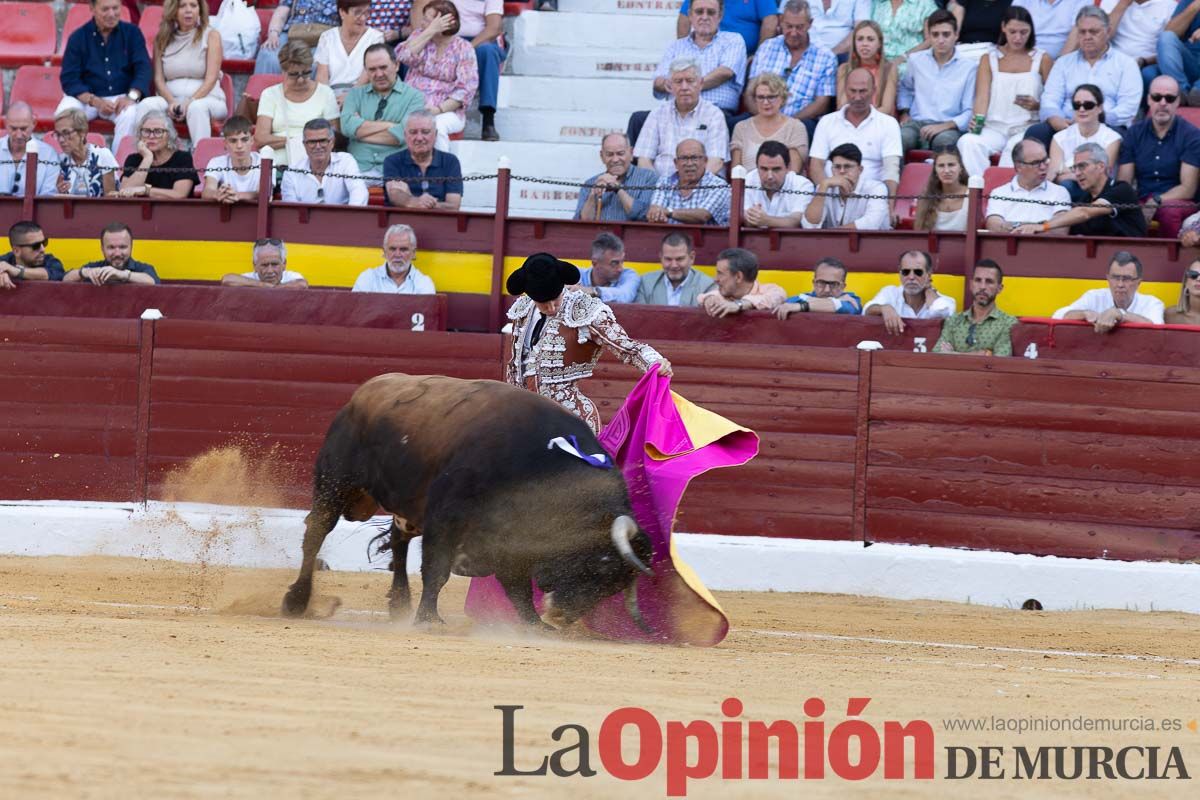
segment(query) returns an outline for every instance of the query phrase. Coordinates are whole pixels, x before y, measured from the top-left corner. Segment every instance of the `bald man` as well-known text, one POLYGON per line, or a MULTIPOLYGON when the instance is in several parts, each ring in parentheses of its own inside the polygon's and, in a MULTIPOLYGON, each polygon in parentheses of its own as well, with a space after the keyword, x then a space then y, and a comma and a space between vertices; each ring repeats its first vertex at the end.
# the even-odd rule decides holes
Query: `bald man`
POLYGON ((5 121, 5 136, 0 139, 0 194, 22 196, 25 191, 26 156, 30 152, 37 152, 38 158, 36 195, 51 195, 56 193, 56 181, 58 174, 58 155, 50 146, 33 137, 36 124, 36 118, 31 107, 26 102, 16 102, 9 108, 5 121))

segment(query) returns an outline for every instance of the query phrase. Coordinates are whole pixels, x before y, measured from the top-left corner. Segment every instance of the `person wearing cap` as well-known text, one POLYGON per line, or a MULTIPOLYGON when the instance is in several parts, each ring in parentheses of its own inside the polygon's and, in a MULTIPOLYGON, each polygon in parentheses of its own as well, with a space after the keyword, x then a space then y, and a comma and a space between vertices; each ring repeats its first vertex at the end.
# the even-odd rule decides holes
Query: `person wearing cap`
POLYGON ((512 353, 504 371, 507 383, 527 388, 555 401, 584 420, 595 433, 600 431, 600 416, 595 404, 579 390, 578 383, 591 376, 603 349, 608 349, 623 361, 645 372, 658 364, 660 376, 672 376, 671 363, 649 345, 632 340, 617 321, 611 309, 597 298, 568 287, 580 283, 578 268, 547 253, 537 253, 529 257, 506 281, 507 292, 519 297, 507 314, 512 326, 512 353))

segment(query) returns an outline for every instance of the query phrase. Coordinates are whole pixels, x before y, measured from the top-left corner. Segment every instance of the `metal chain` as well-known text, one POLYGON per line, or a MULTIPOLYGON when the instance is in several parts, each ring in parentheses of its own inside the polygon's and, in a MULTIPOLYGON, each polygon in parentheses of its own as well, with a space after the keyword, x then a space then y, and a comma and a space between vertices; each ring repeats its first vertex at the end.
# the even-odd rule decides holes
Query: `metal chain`
MULTIPOLYGON (((133 168, 133 172, 148 172, 152 170, 158 174, 186 174, 202 171, 206 173, 238 172, 234 167, 209 168, 187 167, 139 167, 133 168)), ((497 174, 475 174, 458 177, 450 176, 419 176, 419 180, 434 183, 462 181, 467 182, 497 179, 497 174)), ((351 180, 358 179, 368 183, 384 183, 384 178, 377 176, 356 175, 332 172, 325 172, 322 177, 351 180)), ((317 175, 311 170, 304 170, 283 166, 279 166, 274 169, 279 172, 288 172, 304 175, 317 175)), ((100 172, 124 173, 125 167, 101 167, 100 172)), ((61 162, 53 161, 38 161, 39 166, 61 168, 61 162)), ((25 161, 9 160, 0 160, 0 166, 24 165, 25 161)), ((391 180, 415 180, 418 176, 407 178, 394 178, 391 180)))

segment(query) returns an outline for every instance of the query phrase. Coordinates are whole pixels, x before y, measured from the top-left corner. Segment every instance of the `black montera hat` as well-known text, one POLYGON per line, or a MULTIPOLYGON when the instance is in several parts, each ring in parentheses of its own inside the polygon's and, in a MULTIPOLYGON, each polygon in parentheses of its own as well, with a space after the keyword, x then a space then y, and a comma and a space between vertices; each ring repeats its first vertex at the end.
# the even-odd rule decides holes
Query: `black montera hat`
POLYGON ((523 265, 510 275, 506 283, 508 294, 515 295, 527 294, 534 302, 548 302, 559 297, 565 285, 574 285, 580 281, 580 273, 578 268, 547 253, 535 253, 527 258, 523 265))

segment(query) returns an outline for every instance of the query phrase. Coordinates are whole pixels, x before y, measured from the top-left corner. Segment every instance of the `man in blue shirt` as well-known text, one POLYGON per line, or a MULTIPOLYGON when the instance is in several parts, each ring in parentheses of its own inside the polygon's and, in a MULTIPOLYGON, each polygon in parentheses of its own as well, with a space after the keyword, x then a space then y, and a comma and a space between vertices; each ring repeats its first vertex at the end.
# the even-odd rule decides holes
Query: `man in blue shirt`
POLYGON ((1192 84, 1200 82, 1200 42, 1196 33, 1200 28, 1200 0, 1180 0, 1164 31, 1160 34, 1157 46, 1158 67, 1161 73, 1176 79, 1189 106, 1200 105, 1200 87, 1194 89, 1192 84))
POLYGON ((588 179, 587 184, 593 184, 592 188, 580 192, 574 219, 590 221, 644 221, 659 178, 654 170, 633 165, 633 149, 625 133, 609 133, 602 139, 600 155, 607 170, 588 179))
MULTIPOLYGON (((778 30, 777 0, 723 0, 724 9, 720 24, 720 30, 739 34, 744 40, 747 54, 753 54, 759 43, 776 35, 778 30)), ((692 0, 685 0, 679 11, 677 26, 677 38, 685 38, 691 30, 691 21, 689 15, 692 0)))
POLYGON ((141 116, 151 108, 139 107, 151 90, 152 68, 145 40, 138 26, 120 20, 121 0, 90 0, 93 18, 71 34, 65 47, 60 78, 64 96, 55 113, 74 108, 82 110, 90 121, 98 117, 114 121, 114 147, 126 136, 133 135, 141 116))
POLYGON ((581 277, 577 289, 598 298, 605 303, 632 303, 636 298, 641 281, 639 276, 633 269, 624 267, 625 251, 623 240, 609 232, 600 232, 593 241, 591 247, 591 267, 580 270, 581 277))
POLYGON ((807 3, 789 0, 782 7, 781 35, 765 41, 750 69, 750 79, 764 73, 771 73, 781 76, 788 88, 788 96, 780 111, 785 115, 796 118, 804 124, 811 142, 818 119, 834 107, 833 101, 836 95, 836 79, 837 61, 832 52, 818 45, 810 39, 809 32, 813 19, 807 3))
POLYGON ((951 12, 940 9, 929 15, 927 22, 928 35, 932 43, 931 49, 912 53, 898 90, 897 106, 900 111, 902 148, 906 152, 915 148, 938 148, 954 145, 967 128, 974 102, 977 62, 959 56, 956 51, 958 21, 951 12))
POLYGON ((776 316, 781 320, 786 320, 790 314, 801 312, 845 314, 857 315, 862 313, 862 301, 855 293, 846 291, 847 268, 838 258, 826 257, 818 261, 814 268, 812 291, 788 298, 786 302, 776 309, 776 316))
POLYGON ((424 108, 410 112, 405 122, 404 135, 406 148, 387 157, 382 164, 386 205, 412 208, 456 210, 461 206, 463 188, 460 160, 452 154, 437 150, 433 146, 436 136, 436 126, 433 114, 424 108))

